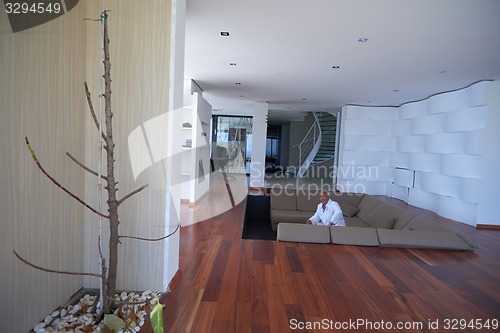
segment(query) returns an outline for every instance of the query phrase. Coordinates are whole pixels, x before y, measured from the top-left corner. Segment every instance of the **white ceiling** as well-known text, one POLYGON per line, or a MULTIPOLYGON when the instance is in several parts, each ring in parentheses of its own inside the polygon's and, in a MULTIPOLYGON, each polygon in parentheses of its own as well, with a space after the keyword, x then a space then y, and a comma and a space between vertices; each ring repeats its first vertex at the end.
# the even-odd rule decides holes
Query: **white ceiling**
POLYGON ((282 0, 187 0, 185 77, 196 81, 204 91, 202 96, 221 114, 252 114, 253 102, 269 102, 269 122, 292 119, 305 111, 335 111, 347 104, 397 106, 406 102, 423 99, 437 93, 462 88, 480 80, 500 79, 500 0, 282 0), (222 31, 230 32, 228 37, 220 36, 222 31), (358 38, 368 38, 367 42, 359 42, 358 38))

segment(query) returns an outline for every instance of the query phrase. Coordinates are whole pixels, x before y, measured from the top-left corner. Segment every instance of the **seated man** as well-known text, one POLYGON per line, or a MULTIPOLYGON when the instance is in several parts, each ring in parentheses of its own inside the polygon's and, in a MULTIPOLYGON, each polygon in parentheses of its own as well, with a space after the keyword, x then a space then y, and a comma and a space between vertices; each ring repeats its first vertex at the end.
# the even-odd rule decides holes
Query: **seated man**
POLYGON ((322 191, 320 195, 320 204, 318 204, 315 214, 305 223, 309 224, 329 226, 346 226, 341 209, 338 203, 334 201, 330 200, 329 194, 325 191, 322 191))

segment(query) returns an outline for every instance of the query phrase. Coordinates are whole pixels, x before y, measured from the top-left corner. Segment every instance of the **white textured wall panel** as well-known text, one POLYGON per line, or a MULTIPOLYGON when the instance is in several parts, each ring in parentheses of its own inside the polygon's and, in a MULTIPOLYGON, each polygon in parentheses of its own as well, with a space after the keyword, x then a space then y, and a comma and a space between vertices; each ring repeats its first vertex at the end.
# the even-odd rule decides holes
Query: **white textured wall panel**
POLYGON ((425 151, 425 136, 421 135, 416 135, 412 136, 406 136, 398 137, 397 144, 397 151, 400 152, 408 153, 417 152, 421 152, 425 151))
POLYGON ((350 134, 359 135, 357 134, 364 135, 387 136, 391 135, 392 123, 388 121, 383 121, 356 119, 347 119, 345 122, 344 134, 348 135, 350 134))
POLYGON ((424 151, 430 153, 440 153, 444 154, 453 153, 465 153, 467 145, 467 132, 463 132, 447 133, 438 133, 430 134, 425 136, 425 144, 424 151))
POLYGON ((429 98, 429 113, 440 113, 445 112, 451 110, 463 108, 469 106, 469 96, 466 89, 455 91, 436 95, 429 98))
POLYGON ((417 172, 415 179, 415 187, 419 188, 424 191, 445 196, 458 197, 460 192, 461 179, 457 177, 447 176, 442 174, 429 172, 417 172))
POLYGON ((439 195, 434 194, 432 193, 426 192, 418 188, 409 188, 408 204, 425 209, 435 212, 437 212, 438 205, 439 195))
POLYGON ((367 120, 390 121, 394 121, 398 119, 398 108, 394 107, 373 107, 351 106, 350 105, 345 108, 347 112, 345 115, 347 119, 360 119, 367 120))
POLYGON ((481 150, 482 148, 480 138, 481 140, 481 131, 479 130, 473 130, 475 131, 471 131, 467 132, 467 137, 465 147, 465 153, 468 154, 475 155, 479 155, 481 154, 481 150))
POLYGON ((471 225, 476 225, 477 205, 465 202, 457 198, 450 197, 444 196, 440 196, 438 202, 438 207, 436 211, 439 215, 471 225))
POLYGON ((477 155, 455 154, 447 154, 443 155, 442 168, 442 173, 446 175, 462 177, 469 178, 475 178, 479 179, 481 176, 481 157, 477 155))
POLYGON ((437 114, 435 115, 431 115, 419 117, 412 120, 412 134, 416 135, 421 134, 440 133, 444 131, 446 116, 445 114, 437 114))
POLYGON ((408 202, 408 198, 409 188, 402 186, 398 186, 400 185, 393 184, 392 187, 392 192, 391 197, 399 199, 405 202, 408 202))
POLYGON ((487 120, 488 108, 485 106, 474 106, 476 107, 464 108, 450 111, 446 115, 446 123, 445 130, 448 132, 463 131, 467 131, 486 128, 487 126, 487 120))
POLYGON ((434 172, 439 173, 442 168, 442 161, 443 155, 441 154, 417 153, 415 153, 410 155, 410 168, 417 171, 434 172))
POLYGON ((390 158, 389 165, 395 167, 405 168, 409 168, 410 162, 410 153, 395 152, 390 155, 390 158))
POLYGON ((411 133, 412 127, 412 121, 410 120, 397 120, 399 121, 394 121, 392 124, 392 136, 405 136, 411 133))
POLYGON ((360 151, 348 150, 350 151, 344 151, 341 163, 344 164, 367 165, 377 165, 379 166, 384 165, 388 165, 389 159, 389 152, 360 151))
POLYGON ((480 183, 480 179, 462 178, 460 184, 460 195, 459 197, 463 200, 469 203, 479 203, 480 183))
POLYGON ((344 148, 348 150, 357 150, 380 151, 396 151, 397 141, 396 137, 384 136, 379 136, 357 135, 358 136, 350 135, 346 135, 345 138, 346 140, 344 148))
MULTIPOLYGON (((435 95, 425 100, 402 105, 398 108, 398 118, 393 118, 392 108, 347 107, 348 129, 344 137, 343 164, 380 166, 379 182, 387 179, 387 194, 405 200, 404 188, 409 188, 408 200, 410 204, 430 210, 446 217, 473 224, 480 214, 481 208, 488 212, 488 222, 494 214, 489 210, 481 207, 481 201, 487 202, 486 197, 479 189, 488 188, 489 193, 498 193, 500 186, 484 186, 496 182, 498 169, 490 166, 498 162, 500 154, 495 153, 500 145, 500 141, 496 140, 500 132, 496 115, 500 113, 500 84, 496 82, 480 82, 464 89, 435 95), (393 182, 383 170, 386 166, 391 168, 400 167, 411 171, 393 170, 393 182), (396 139, 395 146, 386 138, 388 130, 388 121, 391 125, 390 137, 396 139), (413 179, 410 175, 416 170, 414 187, 409 187, 413 179), (490 87, 491 92, 487 94, 485 87, 490 87), (491 176, 482 180, 484 173, 491 176)), ((379 193, 383 190, 371 179, 369 187, 366 183, 368 179, 353 176, 348 180, 352 183, 360 182, 374 193, 379 193)))
POLYGON ((394 183, 397 185, 407 187, 413 187, 414 177, 414 172, 413 170, 403 169, 396 168, 395 170, 394 168, 394 183))
POLYGON ((412 103, 408 103, 403 105, 399 108, 400 114, 400 119, 409 119, 421 117, 428 114, 428 100, 423 100, 425 101, 420 101, 412 103))

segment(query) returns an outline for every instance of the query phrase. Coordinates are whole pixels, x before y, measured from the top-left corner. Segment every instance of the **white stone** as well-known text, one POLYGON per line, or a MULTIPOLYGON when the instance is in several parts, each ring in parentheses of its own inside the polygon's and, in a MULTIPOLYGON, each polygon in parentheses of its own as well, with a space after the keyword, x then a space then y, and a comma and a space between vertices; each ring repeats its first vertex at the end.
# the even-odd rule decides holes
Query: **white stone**
POLYGON ((43 331, 46 325, 43 321, 42 323, 37 324, 33 329, 36 333, 44 332, 43 331))
POLYGON ((53 318, 51 315, 49 315, 45 317, 44 322, 46 325, 50 324, 52 322, 53 318))
POLYGON ((63 317, 65 317, 67 313, 67 311, 64 307, 60 312, 60 316, 63 317))
POLYGON ((75 305, 71 310, 70 313, 74 314, 81 309, 81 306, 79 304, 75 305))
POLYGON ((55 311, 51 314, 52 317, 55 318, 59 316, 60 312, 57 310, 55 311))

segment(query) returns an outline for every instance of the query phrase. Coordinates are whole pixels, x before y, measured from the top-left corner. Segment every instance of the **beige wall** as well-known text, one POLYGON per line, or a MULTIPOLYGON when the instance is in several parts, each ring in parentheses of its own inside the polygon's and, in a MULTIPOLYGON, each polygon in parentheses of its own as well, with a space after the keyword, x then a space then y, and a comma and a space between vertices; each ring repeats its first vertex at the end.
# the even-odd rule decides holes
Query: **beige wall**
MULTIPOLYGON (((109 18, 113 89, 114 130, 117 154, 116 176, 119 183, 119 198, 143 184, 151 184, 146 190, 128 200, 120 209, 121 233, 149 237, 157 237, 176 227, 175 217, 165 225, 166 206, 165 177, 168 171, 162 163, 154 163, 135 179, 132 175, 128 139, 130 132, 148 120, 168 111, 170 72, 170 1, 90 0, 80 2, 73 10, 59 18, 36 28, 13 34, 4 11, 0 12, 0 157, 0 244, 1 314, 10 320, 3 322, 1 330, 7 332, 26 332, 48 313, 64 303, 78 288, 97 286, 97 281, 40 272, 18 261, 12 253, 14 249, 31 261, 46 267, 74 271, 97 271, 95 254, 98 219, 52 184, 38 170, 25 146, 24 137, 28 136, 43 166, 63 184, 96 207, 97 183, 95 177, 85 172, 66 157, 65 153, 70 152, 90 167, 97 169, 98 135, 86 106, 83 82, 88 80, 97 110, 100 73, 100 22, 83 21, 86 17, 98 19, 102 8, 111 10, 109 18)), ((164 276, 165 244, 124 240, 120 252, 118 288, 161 290, 171 277, 164 276)))

